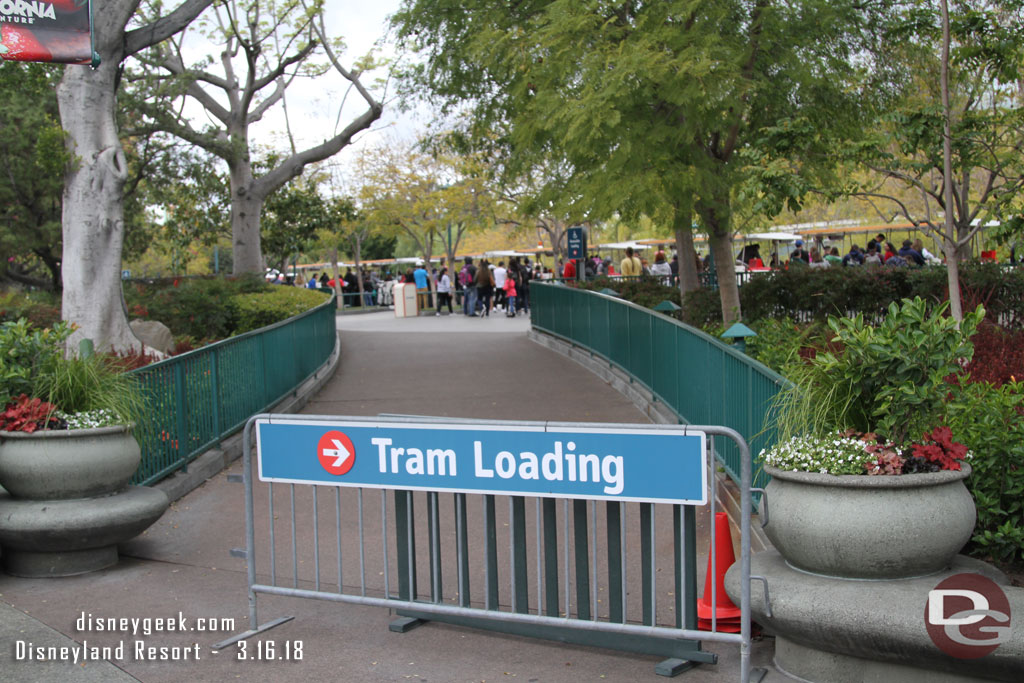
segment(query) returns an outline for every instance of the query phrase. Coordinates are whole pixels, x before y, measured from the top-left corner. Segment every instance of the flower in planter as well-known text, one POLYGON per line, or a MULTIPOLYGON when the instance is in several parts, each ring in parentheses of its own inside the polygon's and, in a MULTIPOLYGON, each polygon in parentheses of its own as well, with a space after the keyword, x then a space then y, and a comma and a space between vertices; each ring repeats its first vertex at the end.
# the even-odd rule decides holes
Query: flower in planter
POLYGON ((56 429, 65 428, 60 419, 54 415, 55 407, 51 404, 42 401, 38 398, 30 398, 22 393, 18 398, 8 404, 0 415, 0 431, 6 431, 32 433, 41 429, 56 429))
POLYGON ((24 319, 0 324, 0 402, 3 407, 1 430, 30 432, 42 429, 69 429, 130 424, 142 413, 143 397, 136 378, 122 371, 115 358, 97 354, 83 357, 65 357, 64 345, 72 330, 71 326, 61 321, 51 329, 37 330, 24 319), (69 420, 69 416, 79 414, 83 417, 69 420))

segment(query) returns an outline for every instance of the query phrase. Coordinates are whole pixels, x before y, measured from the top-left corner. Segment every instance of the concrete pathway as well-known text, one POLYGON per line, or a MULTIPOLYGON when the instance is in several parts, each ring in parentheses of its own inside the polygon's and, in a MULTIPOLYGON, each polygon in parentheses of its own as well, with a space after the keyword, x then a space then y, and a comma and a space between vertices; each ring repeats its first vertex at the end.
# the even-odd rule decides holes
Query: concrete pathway
MULTIPOLYGON (((123 548, 122 562, 114 569, 64 579, 30 580, 0 575, 0 681, 292 681, 615 681, 654 680, 654 666, 661 658, 563 644, 432 623, 401 635, 387 630, 393 615, 386 609, 300 599, 260 596, 260 620, 294 614, 294 620, 247 642, 245 656, 235 646, 215 654, 208 646, 248 627, 245 563, 228 552, 244 545, 243 488, 226 477, 241 472, 240 461, 176 503, 155 526, 123 548), (112 661, 79 664, 18 659, 17 641, 56 647, 78 643, 126 650, 112 661), (267 643, 291 659, 261 660, 267 643)), ((646 420, 632 404, 585 369, 527 339, 528 318, 492 317, 465 319, 462 315, 400 319, 383 312, 338 317, 343 349, 339 370, 302 412, 313 415, 372 415, 394 413, 502 419, 642 422, 646 420)), ((719 653, 720 663, 686 672, 680 681, 738 681, 738 647, 705 643, 705 649, 719 653)), ((767 666, 772 651, 770 639, 754 644, 754 666, 767 666)), ((300 578, 308 578, 309 567, 299 567, 300 578)), ((300 528, 300 541, 311 535, 300 528)))

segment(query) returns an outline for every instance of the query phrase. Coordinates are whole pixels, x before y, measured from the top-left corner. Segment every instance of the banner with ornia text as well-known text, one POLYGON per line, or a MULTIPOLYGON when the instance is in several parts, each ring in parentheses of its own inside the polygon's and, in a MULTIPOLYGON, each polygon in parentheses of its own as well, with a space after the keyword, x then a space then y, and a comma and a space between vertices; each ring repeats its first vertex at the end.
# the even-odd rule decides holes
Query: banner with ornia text
POLYGON ((83 64, 93 63, 93 54, 90 25, 91 21, 90 0, 0 0, 0 58, 7 60, 83 64))

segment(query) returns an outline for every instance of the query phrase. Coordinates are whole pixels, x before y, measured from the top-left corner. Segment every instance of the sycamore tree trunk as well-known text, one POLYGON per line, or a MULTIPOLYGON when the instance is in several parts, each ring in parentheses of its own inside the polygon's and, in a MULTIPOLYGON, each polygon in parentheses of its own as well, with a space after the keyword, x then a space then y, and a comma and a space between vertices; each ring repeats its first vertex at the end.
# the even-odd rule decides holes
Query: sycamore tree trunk
MULTIPOLYGON (((247 152, 243 152, 237 160, 233 160, 228 164, 231 196, 231 218, 233 261, 233 274, 256 272, 263 272, 264 268, 260 235, 260 222, 264 198, 253 191, 254 180, 250 158, 247 152)), ((236 149, 247 149, 246 135, 242 133, 233 137, 240 141, 235 145, 236 149)))
POLYGON ((121 257, 124 238, 123 189, 127 176, 127 162, 119 140, 115 119, 117 72, 124 53, 112 36, 119 22, 121 29, 136 4, 123 0, 110 3, 96 17, 96 46, 103 60, 98 69, 77 65, 66 66, 57 90, 61 122, 66 133, 72 161, 67 171, 63 196, 62 232, 63 240, 62 275, 63 279, 62 318, 78 326, 69 340, 68 347, 73 353, 81 339, 91 338, 98 350, 125 351, 142 346, 128 325, 121 280, 121 257))
POLYGON ((74 350, 82 338, 92 339, 97 349, 123 351, 142 346, 128 326, 121 285, 121 252, 124 239, 123 189, 127 174, 127 166, 116 126, 116 89, 119 70, 124 59, 179 32, 210 4, 212 0, 186 0, 148 25, 125 31, 139 4, 139 0, 106 0, 94 16, 94 48, 102 60, 98 69, 77 65, 66 66, 57 93, 61 123, 67 134, 67 144, 72 161, 66 171, 62 218, 63 251, 62 264, 63 286, 62 317, 78 327, 69 340, 69 349, 74 350))

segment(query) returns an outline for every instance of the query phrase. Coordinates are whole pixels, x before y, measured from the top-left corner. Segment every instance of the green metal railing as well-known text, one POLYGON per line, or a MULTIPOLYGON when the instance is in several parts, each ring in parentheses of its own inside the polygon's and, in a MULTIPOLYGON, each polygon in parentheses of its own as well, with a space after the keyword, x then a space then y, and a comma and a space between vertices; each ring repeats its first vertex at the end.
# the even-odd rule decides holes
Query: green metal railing
POLYGON ((152 484, 176 470, 184 470, 189 462, 231 433, 240 429, 251 415, 265 411, 311 376, 328 358, 336 346, 335 296, 331 295, 324 303, 306 312, 273 325, 249 332, 133 371, 142 385, 147 404, 147 415, 137 424, 134 433, 142 451, 142 461, 132 481, 139 485, 152 484))
MULTIPOLYGON (((772 400, 787 380, 762 364, 701 331, 654 311, 614 297, 562 285, 533 282, 531 286, 531 321, 534 328, 566 340, 617 366, 671 409, 681 423, 727 426, 739 432, 746 440, 753 456, 776 441, 775 430, 768 424, 772 400)), ((734 481, 739 481, 740 466, 738 449, 730 440, 716 440, 716 456, 734 481)), ((762 487, 769 479, 755 460, 753 467, 755 487, 762 487)))

